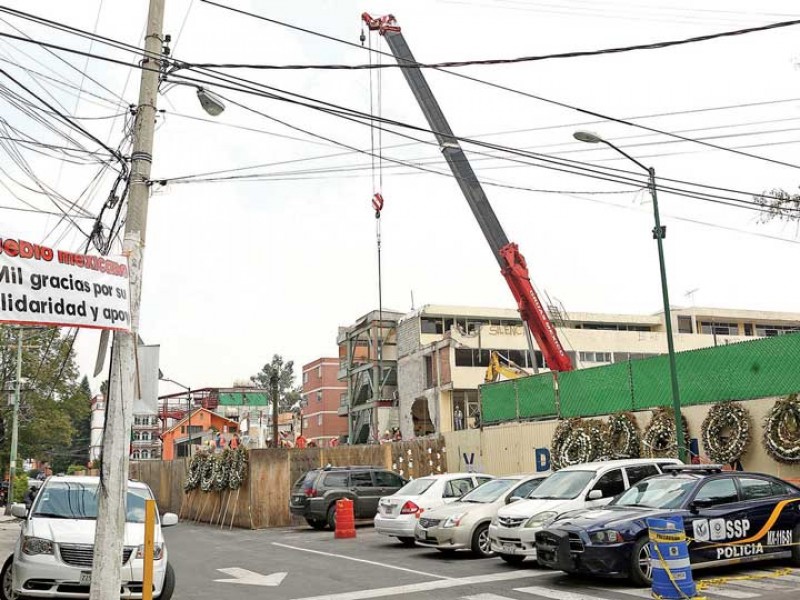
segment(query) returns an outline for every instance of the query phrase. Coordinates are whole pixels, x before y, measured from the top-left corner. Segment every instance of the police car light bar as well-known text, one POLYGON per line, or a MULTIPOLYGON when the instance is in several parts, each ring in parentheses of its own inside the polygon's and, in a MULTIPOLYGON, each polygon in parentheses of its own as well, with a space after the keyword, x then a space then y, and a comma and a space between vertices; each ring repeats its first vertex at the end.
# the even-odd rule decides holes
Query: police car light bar
POLYGON ((714 464, 694 464, 690 465, 665 465, 661 467, 663 472, 670 472, 674 474, 681 472, 717 473, 719 473, 723 471, 722 465, 714 464))

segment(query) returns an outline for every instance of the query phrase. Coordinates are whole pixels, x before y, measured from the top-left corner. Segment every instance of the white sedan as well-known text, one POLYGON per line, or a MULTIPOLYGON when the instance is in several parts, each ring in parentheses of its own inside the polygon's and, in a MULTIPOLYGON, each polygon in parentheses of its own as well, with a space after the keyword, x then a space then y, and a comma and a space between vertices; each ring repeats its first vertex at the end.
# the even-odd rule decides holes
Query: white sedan
POLYGON ((381 534, 398 538, 404 545, 411 546, 415 544, 415 531, 419 517, 426 511, 456 500, 476 487, 492 479, 492 475, 471 473, 452 473, 454 474, 433 475, 419 478, 410 482, 393 495, 381 498, 374 521, 376 531, 381 534))

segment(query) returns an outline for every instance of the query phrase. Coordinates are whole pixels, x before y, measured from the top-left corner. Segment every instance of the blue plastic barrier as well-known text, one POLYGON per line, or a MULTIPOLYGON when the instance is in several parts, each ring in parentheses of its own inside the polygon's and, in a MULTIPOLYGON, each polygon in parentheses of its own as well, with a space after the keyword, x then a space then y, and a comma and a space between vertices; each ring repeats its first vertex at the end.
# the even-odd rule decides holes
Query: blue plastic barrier
POLYGON ((664 519, 646 519, 649 532, 652 573, 652 594, 654 598, 661 598, 665 600, 682 600, 696 597, 696 586, 693 580, 688 551, 688 543, 686 539, 682 517, 677 516, 664 519))

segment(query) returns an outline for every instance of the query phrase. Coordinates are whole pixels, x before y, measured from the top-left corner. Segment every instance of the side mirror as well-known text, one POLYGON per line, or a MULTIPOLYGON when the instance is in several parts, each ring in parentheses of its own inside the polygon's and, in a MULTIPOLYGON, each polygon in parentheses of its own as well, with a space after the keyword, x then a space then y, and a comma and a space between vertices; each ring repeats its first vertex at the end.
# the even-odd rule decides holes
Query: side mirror
POLYGON ((689 509, 692 514, 697 514, 701 509, 705 509, 709 508, 713 506, 713 502, 709 499, 696 499, 689 504, 689 509))
POLYGON ((23 504, 19 503, 14 503, 11 507, 11 514, 15 517, 21 519, 25 519, 28 515, 28 511, 27 507, 23 504))
POLYGON ((170 513, 165 513, 161 519, 161 527, 168 527, 173 526, 178 524, 179 520, 178 514, 170 513))
POLYGON ((595 489, 590 491, 587 497, 588 500, 598 500, 603 498, 603 493, 601 490, 595 489))
POLYGON ((518 496, 511 496, 507 501, 507 503, 513 503, 523 499, 522 497, 518 496))

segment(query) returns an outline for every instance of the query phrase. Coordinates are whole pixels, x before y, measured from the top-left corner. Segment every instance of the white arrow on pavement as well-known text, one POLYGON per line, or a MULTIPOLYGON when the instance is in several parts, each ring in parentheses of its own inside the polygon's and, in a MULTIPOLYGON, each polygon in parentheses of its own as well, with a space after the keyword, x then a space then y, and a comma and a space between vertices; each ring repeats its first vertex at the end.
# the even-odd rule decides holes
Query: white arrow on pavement
POLYGON ((225 574, 233 577, 233 579, 217 579, 216 582, 263 586, 279 586, 287 575, 287 572, 279 572, 268 575, 263 575, 246 569, 235 567, 218 569, 217 570, 225 574))

